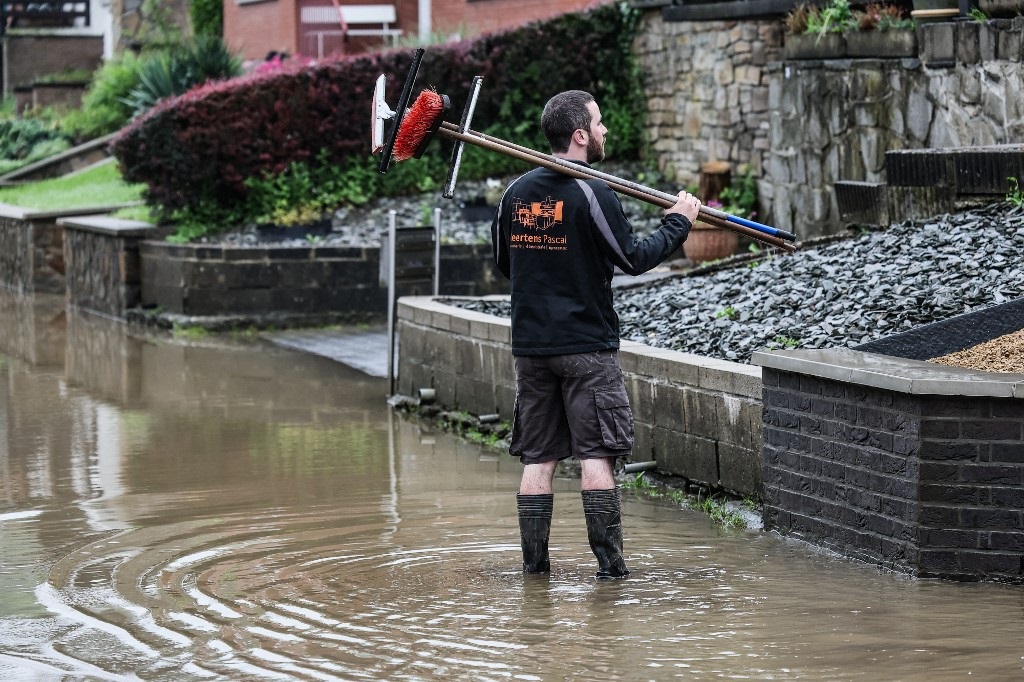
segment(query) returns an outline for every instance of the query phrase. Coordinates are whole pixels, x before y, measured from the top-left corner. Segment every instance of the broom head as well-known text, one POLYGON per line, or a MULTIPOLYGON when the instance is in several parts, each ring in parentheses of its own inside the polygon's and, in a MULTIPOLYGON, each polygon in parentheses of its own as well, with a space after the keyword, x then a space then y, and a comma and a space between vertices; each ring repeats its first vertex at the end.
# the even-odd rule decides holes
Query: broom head
POLYGON ((441 125, 444 114, 450 109, 450 99, 432 89, 422 91, 401 121, 393 148, 393 159, 398 162, 411 158, 419 158, 441 125))

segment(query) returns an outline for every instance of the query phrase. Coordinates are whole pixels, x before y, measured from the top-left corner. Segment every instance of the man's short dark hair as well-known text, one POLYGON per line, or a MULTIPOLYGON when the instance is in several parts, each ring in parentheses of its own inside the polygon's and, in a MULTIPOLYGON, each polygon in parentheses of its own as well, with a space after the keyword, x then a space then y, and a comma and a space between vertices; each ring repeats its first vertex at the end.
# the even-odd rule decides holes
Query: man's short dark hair
POLYGON ((581 90, 568 90, 554 96, 546 103, 542 115, 542 129, 550 145, 552 152, 561 153, 568 151, 572 136, 577 129, 583 129, 589 132, 592 118, 587 105, 596 99, 589 93, 581 90))

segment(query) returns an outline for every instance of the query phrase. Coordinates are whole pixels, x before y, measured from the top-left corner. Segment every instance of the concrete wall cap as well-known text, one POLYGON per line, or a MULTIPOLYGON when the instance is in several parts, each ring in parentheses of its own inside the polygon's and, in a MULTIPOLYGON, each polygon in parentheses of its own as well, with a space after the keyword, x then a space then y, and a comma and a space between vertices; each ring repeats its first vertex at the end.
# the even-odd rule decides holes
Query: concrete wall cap
POLYGON ((1024 397, 1024 374, 997 373, 946 366, 929 362, 895 357, 843 348, 829 349, 810 349, 764 352, 754 352, 751 362, 763 367, 874 387, 908 394, 995 397, 1024 397))
POLYGON ((103 234, 131 237, 146 235, 157 226, 147 222, 114 218, 106 215, 94 215, 90 216, 59 218, 56 222, 67 229, 75 229, 103 234))

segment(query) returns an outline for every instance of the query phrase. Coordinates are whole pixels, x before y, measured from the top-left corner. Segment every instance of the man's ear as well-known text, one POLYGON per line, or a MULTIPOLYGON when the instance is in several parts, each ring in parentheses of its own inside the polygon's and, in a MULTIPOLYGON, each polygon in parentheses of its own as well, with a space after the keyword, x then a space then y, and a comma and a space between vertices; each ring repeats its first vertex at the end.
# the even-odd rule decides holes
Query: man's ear
POLYGON ((573 134, 573 139, 578 145, 582 146, 586 146, 588 142, 588 134, 582 129, 576 129, 573 134))

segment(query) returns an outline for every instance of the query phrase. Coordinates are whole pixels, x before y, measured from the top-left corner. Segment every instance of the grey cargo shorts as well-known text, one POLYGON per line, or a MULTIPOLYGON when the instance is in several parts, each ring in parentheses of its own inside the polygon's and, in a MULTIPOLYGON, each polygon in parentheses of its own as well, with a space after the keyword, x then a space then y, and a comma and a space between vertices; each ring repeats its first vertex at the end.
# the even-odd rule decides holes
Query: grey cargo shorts
POLYGON ((555 461, 573 456, 579 459, 626 456, 630 453, 634 439, 633 418, 616 349, 585 353, 553 356, 515 356, 516 395, 509 454, 519 457, 524 465, 555 461))

